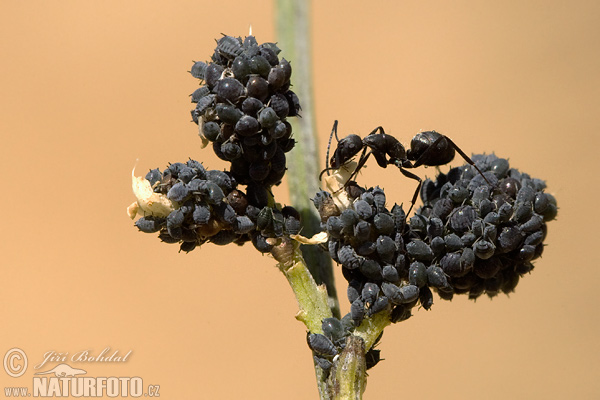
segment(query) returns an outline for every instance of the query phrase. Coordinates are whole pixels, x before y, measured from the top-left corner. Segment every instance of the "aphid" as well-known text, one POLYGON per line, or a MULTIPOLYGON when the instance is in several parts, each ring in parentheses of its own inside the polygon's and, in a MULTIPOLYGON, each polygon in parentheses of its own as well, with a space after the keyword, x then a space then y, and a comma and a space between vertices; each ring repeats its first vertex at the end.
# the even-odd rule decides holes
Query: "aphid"
POLYGON ((314 355, 313 358, 316 364, 322 369, 326 372, 330 370, 333 365, 331 361, 330 361, 325 358, 314 355))
POLYGON ((224 70, 222 66, 215 63, 210 63, 205 70, 204 74, 205 78, 204 79, 208 87, 212 90, 215 86, 217 82, 221 77, 224 70))
POLYGON ((446 276, 442 268, 432 265, 426 269, 428 281, 430 286, 440 289, 448 288, 449 286, 446 276))
POLYGON ((376 280, 378 281, 383 279, 382 274, 382 269, 379 263, 372 259, 367 258, 361 263, 359 267, 360 271, 363 275, 369 279, 376 280))
POLYGON ((197 244, 197 242, 195 241, 185 241, 181 243, 180 248, 180 252, 182 251, 188 253, 196 248, 197 244))
POLYGON ((522 261, 529 261, 533 259, 535 254, 536 248, 535 246, 529 245, 525 245, 519 250, 518 258, 522 261))
POLYGON ((196 61, 198 62, 194 62, 193 66, 191 68, 190 72, 193 77, 200 79, 204 79, 205 77, 205 72, 207 68, 207 64, 201 61, 196 61))
POLYGON ((233 58, 242 54, 243 50, 241 40, 234 37, 225 35, 217 41, 217 46, 216 50, 228 58, 233 58))
POLYGON ((363 200, 357 200, 353 205, 354 209, 357 213, 360 218, 365 220, 371 217, 373 213, 373 210, 371 206, 367 201, 363 200))
POLYGON ((427 286, 425 286, 419 289, 419 300, 422 306, 425 310, 429 310, 433 304, 433 295, 431 289, 427 286))
MULTIPOLYGON (((269 73, 267 80, 270 86, 273 90, 277 90, 281 88, 285 83, 285 75, 284 71, 280 68, 276 67, 272 67, 269 73)), ((287 100, 286 98, 286 102, 287 104, 287 100)), ((289 112, 289 108, 288 106, 288 110, 289 112)))
POLYGON ((401 293, 400 289, 397 285, 386 282, 381 283, 381 288, 385 296, 394 304, 403 304, 405 300, 401 293))
POLYGON ((170 244, 179 243, 179 239, 176 239, 172 237, 169 233, 167 229, 162 229, 159 234, 159 238, 162 242, 170 244))
POLYGON ((206 172, 206 179, 218 185, 221 189, 225 191, 229 191, 233 189, 234 185, 230 176, 226 172, 218 170, 210 170, 206 172))
POLYGON ((366 283, 363 288, 361 293, 361 297, 366 306, 368 306, 375 301, 378 295, 379 291, 379 286, 375 283, 366 283))
POLYGON ((410 266, 408 275, 410 284, 415 285, 420 288, 427 284, 427 272, 426 268, 424 264, 420 262, 413 262, 410 266))
POLYGON ((222 203, 225 196, 222 189, 214 182, 210 181, 206 181, 204 192, 207 201, 212 204, 218 204, 222 203))
POLYGON ((258 133, 260 129, 259 123, 257 119, 249 115, 243 115, 237 122, 235 126, 235 132, 242 136, 252 136, 258 133))
POLYGON ((210 237, 210 242, 214 243, 214 244, 222 246, 227 245, 231 243, 235 240, 237 236, 233 231, 227 230, 221 230, 216 234, 210 237))
POLYGON ((372 303, 368 310, 368 315, 370 316, 382 311, 386 309, 389 303, 388 298, 384 296, 380 296, 372 303))
POLYGON ((166 196, 171 200, 176 202, 180 202, 182 201, 188 196, 190 192, 186 185, 182 182, 178 182, 170 188, 166 196))
POLYGON ((351 313, 351 318, 354 323, 355 326, 359 326, 361 323, 364 317, 365 310, 364 309, 364 305, 363 301, 359 298, 358 298, 351 304, 350 315, 351 313))
POLYGON ((237 216, 235 211, 232 206, 228 204, 223 202, 223 203, 213 206, 213 210, 215 215, 219 218, 219 220, 224 222, 230 225, 235 225, 237 216))
POLYGON ((472 206, 466 205, 454 209, 449 217, 450 221, 450 226, 452 230, 458 233, 463 233, 470 229, 474 220, 477 218, 477 214, 475 210, 472 206))
POLYGON ((394 257, 394 253, 396 252, 396 245, 394 241, 388 236, 382 235, 377 238, 376 243, 376 249, 382 261, 391 263, 394 257))
POLYGON ((473 250, 476 256, 481 259, 487 259, 493 256, 496 248, 492 242, 485 240, 478 240, 473 246, 473 250))
POLYGON ((139 219, 135 222, 135 226, 141 231, 147 233, 152 233, 157 232, 165 225, 166 219, 157 217, 150 216, 146 216, 139 219))
POLYGON ((202 124, 200 131, 202 136, 206 138, 208 140, 212 142, 216 141, 218 140, 221 133, 221 131, 220 127, 216 122, 212 121, 208 122, 206 122, 202 124))
POLYGON ((544 222, 542 217, 541 216, 537 214, 533 214, 533 215, 529 220, 524 223, 520 225, 520 229, 524 232, 528 233, 531 232, 536 231, 542 228, 544 222))
POLYGON ((268 253, 273 249, 273 245, 268 243, 266 239, 268 239, 259 233, 257 231, 256 233, 252 235, 252 242, 255 248, 260 252, 264 253, 268 253))
POLYGON ((475 274, 479 277, 483 279, 488 279, 494 277, 502 267, 502 262, 497 258, 493 257, 488 259, 478 259, 475 265, 473 270, 475 274))
MULTIPOLYGON (((340 215, 340 212, 331 195, 331 194, 325 191, 321 191, 316 193, 315 197, 311 199, 316 207, 321 218, 321 222, 326 222, 329 217, 332 216, 340 215)), ((353 210, 349 210, 353 212, 353 210)))
POLYGON ((263 230, 267 229, 271 224, 272 226, 273 216, 273 209, 269 207, 263 207, 257 217, 257 227, 259 230, 263 230))
POLYGON ((477 238, 472 232, 468 232, 461 236, 461 240, 463 244, 463 246, 468 247, 472 246, 477 239, 477 238))
POLYGON ((365 358, 366 368, 367 370, 372 368, 376 365, 382 360, 380 357, 380 353, 381 351, 377 349, 372 348, 365 354, 365 358))
POLYGON ((352 303, 357 299, 360 297, 360 288, 361 284, 360 281, 356 280, 351 280, 347 289, 347 296, 350 303, 352 303))
POLYGON ((274 111, 279 118, 283 119, 287 117, 289 113, 289 106, 288 102, 286 98, 283 94, 279 93, 274 93, 271 97, 270 106, 274 111))
POLYGON ((258 99, 261 102, 265 102, 269 94, 269 85, 267 80, 257 75, 250 75, 247 82, 246 87, 246 91, 248 96, 258 99))
POLYGON ((462 268, 461 261, 461 253, 455 252, 451 252, 445 254, 440 261, 440 266, 447 275, 454 277, 463 276, 467 272, 462 268))
POLYGON ((432 238, 438 237, 443 235, 444 231, 444 226, 443 222, 440 218, 434 217, 429 219, 427 227, 427 232, 429 237, 432 238))
POLYGON ((522 233, 521 229, 516 226, 506 226, 508 227, 503 227, 501 231, 498 236, 496 243, 498 251, 504 253, 512 251, 519 247, 522 242, 524 238, 524 234, 522 233))
POLYGON ((372 255, 377 251, 376 242, 366 241, 361 244, 360 245, 356 251, 360 256, 368 257, 372 255))
POLYGON ((395 225, 393 217, 389 214, 384 213, 380 212, 375 215, 373 220, 373 224, 378 234, 389 235, 394 231, 395 225))
POLYGON ((452 211, 454 207, 452 200, 445 198, 440 198, 434 205, 432 211, 432 216, 437 217, 442 220, 446 220, 452 211))
POLYGON ((293 216, 287 216, 284 221, 285 225, 285 231, 289 234, 299 234, 300 231, 302 227, 301 224, 300 220, 293 216))
POLYGON ((342 264, 344 266, 349 269, 356 269, 360 267, 364 262, 364 258, 358 256, 352 247, 347 244, 339 249, 337 254, 338 258, 342 264))
POLYGON ((409 255, 416 260, 421 261, 429 261, 433 259, 434 255, 431 247, 421 240, 414 240, 406 245, 406 250, 409 255))
POLYGON ((234 224, 235 230, 235 232, 239 234, 243 234, 248 233, 255 229, 255 225, 252 221, 248 216, 242 215, 244 216, 237 216, 234 224))
POLYGON ((288 101, 289 105, 289 116, 298 116, 301 109, 301 108, 298 97, 293 91, 289 90, 284 93, 284 94, 288 101))
POLYGON ((394 266, 390 265, 385 265, 382 270, 382 273, 383 279, 389 282, 398 282, 400 279, 398 272, 398 271, 394 266))
POLYGON ((354 227, 354 236, 358 242, 363 242, 369 239, 371 232, 371 226, 367 221, 361 220, 354 227))
POLYGON ((250 58, 249 66, 250 64, 251 73, 260 75, 264 78, 267 78, 271 68, 270 64, 266 58, 260 55, 256 55, 250 58))
POLYGON ((201 86, 201 87, 197 89, 190 95, 191 97, 191 102, 194 103, 198 103, 199 100, 204 97, 210 94, 210 89, 206 86, 201 86))
POLYGON ((433 254, 434 252, 434 257, 438 257, 442 255, 444 253, 445 249, 445 243, 444 239, 440 236, 436 236, 431 240, 430 249, 431 247, 433 254))
POLYGON ((215 108, 218 117, 221 121, 235 126, 239 119, 243 116, 243 112, 236 107, 228 104, 218 103, 215 108))
POLYGON ((392 323, 396 323, 401 322, 411 317, 412 316, 411 312, 411 308, 407 306, 399 304, 394 307, 391 314, 390 319, 392 323))
POLYGON ((342 229, 343 229, 343 225, 342 222, 338 216, 332 216, 327 219, 326 225, 326 229, 329 235, 335 238, 340 238, 342 229))
POLYGON ((217 96, 213 94, 209 94, 199 99, 195 109, 192 112, 192 118, 197 125, 199 122, 199 118, 203 116, 208 109, 214 105, 216 97, 217 96))
POLYGON ((244 95, 244 87, 237 79, 231 78, 223 78, 218 81, 213 91, 217 94, 217 102, 230 102, 234 104, 238 102, 240 98, 244 95))
POLYGON ((320 334, 314 334, 307 331, 307 341, 309 348, 313 351, 318 354, 325 355, 334 356, 338 354, 338 352, 335 346, 331 340, 324 335, 320 334))
POLYGON ((323 319, 322 324, 322 329, 325 335, 334 342, 345 336, 345 332, 341 322, 336 318, 327 318, 323 319))
POLYGON ((454 251, 458 250, 464 247, 462 242, 459 236, 453 233, 452 233, 445 236, 444 239, 447 251, 451 252, 454 251))
POLYGON ((209 221, 211 217, 211 212, 209 208, 201 205, 196 205, 194 211, 192 215, 192 217, 195 223, 199 225, 206 225, 209 221))
POLYGON ((174 228, 181 227, 184 221, 185 217, 184 213, 179 209, 173 211, 166 217, 167 228, 174 228))
POLYGON ((252 180, 259 182, 264 180, 269 175, 270 171, 270 167, 268 162, 264 161, 260 161, 258 162, 254 162, 250 164, 249 169, 249 175, 252 180))

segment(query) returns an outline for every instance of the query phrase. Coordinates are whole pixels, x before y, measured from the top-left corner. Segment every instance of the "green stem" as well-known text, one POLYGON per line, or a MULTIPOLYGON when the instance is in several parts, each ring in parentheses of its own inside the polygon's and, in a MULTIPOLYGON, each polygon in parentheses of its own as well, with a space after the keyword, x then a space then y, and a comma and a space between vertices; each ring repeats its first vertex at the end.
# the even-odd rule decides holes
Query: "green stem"
MULTIPOLYGON (((299 308, 296 318, 305 324, 309 331, 313 333, 323 333, 322 328, 322 319, 333 317, 328 301, 327 289, 322 285, 317 285, 306 264, 299 248, 299 244, 295 243, 291 245, 293 253, 283 257, 276 257, 281 261, 278 265, 279 269, 284 273, 295 295, 298 302, 299 308)), ((330 399, 325 372, 315 362, 314 364, 320 398, 323 399, 330 399)))
MULTIPOLYGON (((283 55, 292 63, 293 69, 292 79, 293 89, 297 94, 302 105, 301 118, 290 118, 296 143, 295 149, 288 154, 288 170, 287 175, 291 202, 301 215, 303 223, 303 235, 309 237, 320 231, 320 220, 310 199, 319 191, 319 183, 317 179, 320 169, 318 154, 318 143, 314 120, 309 29, 310 2, 297 0, 275 0, 278 44, 283 51, 283 55)), ((303 246, 302 251, 309 269, 317 283, 326 285, 329 296, 329 305, 335 317, 340 318, 339 303, 334 282, 333 268, 329 257, 318 246, 303 246)))
POLYGON ((346 341, 346 345, 332 371, 330 377, 331 381, 329 387, 331 391, 330 395, 332 400, 361 400, 366 387, 366 374, 365 345, 363 340, 357 336, 349 336, 346 341))

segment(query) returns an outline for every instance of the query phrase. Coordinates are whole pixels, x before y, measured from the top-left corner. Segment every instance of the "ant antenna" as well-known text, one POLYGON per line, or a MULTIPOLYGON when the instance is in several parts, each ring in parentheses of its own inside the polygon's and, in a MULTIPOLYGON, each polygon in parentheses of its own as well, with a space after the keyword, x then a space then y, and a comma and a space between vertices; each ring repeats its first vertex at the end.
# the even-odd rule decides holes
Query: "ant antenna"
POLYGON ((326 161, 325 163, 326 169, 322 171, 319 177, 320 180, 322 175, 326 171, 328 176, 330 175, 329 170, 332 170, 329 166, 329 157, 330 147, 333 135, 335 134, 336 140, 340 141, 339 140, 337 134, 337 130, 338 120, 335 120, 329 140, 326 155, 326 161))

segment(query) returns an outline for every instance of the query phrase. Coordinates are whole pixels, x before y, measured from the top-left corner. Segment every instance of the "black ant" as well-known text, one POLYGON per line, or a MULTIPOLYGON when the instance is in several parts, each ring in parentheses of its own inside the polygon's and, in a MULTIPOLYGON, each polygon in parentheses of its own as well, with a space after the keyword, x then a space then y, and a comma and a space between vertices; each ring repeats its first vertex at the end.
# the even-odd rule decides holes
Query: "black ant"
POLYGON ((320 176, 332 169, 338 169, 347 163, 362 150, 356 169, 352 173, 347 182, 351 181, 365 164, 372 153, 379 166, 385 168, 389 165, 396 165, 404 176, 419 182, 416 190, 411 201, 411 206, 407 214, 409 214, 417 199, 423 180, 418 176, 406 170, 418 167, 422 165, 429 166, 438 166, 447 164, 453 160, 457 151, 466 162, 473 166, 482 176, 486 182, 492 186, 485 176, 468 156, 448 137, 435 131, 420 132, 411 140, 410 149, 406 150, 404 146, 394 137, 386 133, 380 125, 362 140, 359 135, 351 134, 339 141, 337 134, 337 125, 339 121, 335 120, 328 144, 326 163, 331 166, 321 172, 320 176), (330 160, 329 153, 332 138, 335 134, 338 145, 330 160))

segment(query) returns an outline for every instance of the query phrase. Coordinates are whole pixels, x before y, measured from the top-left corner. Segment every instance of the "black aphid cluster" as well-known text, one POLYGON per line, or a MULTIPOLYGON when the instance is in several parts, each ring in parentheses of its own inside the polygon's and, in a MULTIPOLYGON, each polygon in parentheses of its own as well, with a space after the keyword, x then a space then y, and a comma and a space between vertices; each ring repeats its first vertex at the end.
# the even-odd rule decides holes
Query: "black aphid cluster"
MULTIPOLYGON (((351 306, 351 312, 345 318, 350 318, 357 327, 366 315, 371 315, 393 306, 392 320, 396 322, 410 317, 410 309, 421 299, 423 305, 428 309, 432 303, 432 294, 428 287, 422 284, 422 280, 428 278, 421 275, 409 276, 410 259, 407 254, 405 244, 411 235, 402 206, 394 205, 390 211, 386 206, 386 197, 384 191, 379 187, 364 189, 354 185, 346 188, 348 195, 353 202, 351 207, 341 211, 335 205, 329 192, 319 192, 313 200, 321 215, 322 227, 329 235, 327 245, 331 258, 342 265, 342 272, 349 284, 347 293, 351 306)), ((432 278, 436 277, 435 271, 432 271, 432 278)))
POLYGON ((546 183, 510 167, 507 160, 491 154, 473 156, 473 160, 484 175, 485 179, 470 165, 451 169, 447 174, 440 174, 435 181, 428 180, 424 182, 421 193, 424 204, 410 220, 411 231, 419 237, 406 246, 409 257, 420 263, 439 265, 447 277, 447 287, 439 286, 435 288, 442 299, 451 299, 453 294, 467 294, 473 300, 485 293, 491 298, 500 292, 509 293, 513 291, 520 277, 534 269, 531 261, 541 256, 547 231, 546 222, 553 220, 557 214, 557 200, 550 194, 545 192, 546 183))
POLYGON ((299 100, 295 93, 289 89, 292 70, 290 63, 284 59, 278 59, 279 49, 274 43, 258 44, 254 36, 249 36, 244 39, 224 35, 218 42, 210 63, 198 61, 192 67, 190 73, 204 84, 192 94, 192 102, 198 104, 192 112, 193 121, 200 125, 200 135, 212 143, 215 152, 219 158, 231 162, 231 175, 241 184, 256 183, 267 187, 279 184, 286 170, 286 153, 294 147, 295 141, 291 136, 293 127, 285 120, 289 116, 297 116, 300 109, 299 100))
MULTIPOLYGON (((323 334, 319 334, 307 333, 307 342, 309 347, 313 352, 315 362, 328 374, 333 364, 333 359, 345 348, 346 338, 354 328, 352 321, 348 315, 340 320, 336 318, 327 318, 322 321, 322 326, 323 334)), ((384 332, 381 332, 380 336, 376 339, 370 350, 365 354, 366 362, 366 369, 370 369, 380 361, 380 350, 375 348, 384 332)))
POLYGON ((286 206, 281 210, 269 207, 269 194, 264 186, 252 183, 248 185, 245 192, 238 188, 238 183, 231 173, 217 170, 207 170, 201 163, 190 159, 187 163, 174 163, 162 172, 157 169, 151 170, 146 176, 154 191, 165 195, 178 206, 165 218, 146 216, 139 219, 135 224, 141 231, 148 233, 159 232, 159 238, 165 243, 179 243, 182 251, 189 252, 204 243, 209 242, 219 245, 225 245, 233 242, 240 245, 250 240, 260 252, 270 252, 275 244, 269 238, 278 238, 286 234, 297 234, 300 229, 299 213, 292 207, 286 206))
POLYGON ((391 320, 397 322, 410 317, 412 307, 419 303, 427 310, 433 305, 432 288, 444 299, 451 299, 454 294, 467 293, 472 300, 484 293, 491 297, 502 291, 508 293, 513 291, 520 277, 534 268, 530 262, 541 255, 546 234, 546 222, 555 218, 557 210, 555 197, 544 192, 545 183, 509 167, 507 160, 491 155, 479 155, 472 157, 483 176, 470 165, 453 168, 446 174, 440 174, 435 181, 425 180, 421 193, 424 204, 407 223, 405 214, 401 206, 395 205, 388 211, 384 191, 379 187, 364 189, 354 185, 345 189, 352 201, 351 207, 340 211, 327 191, 318 193, 313 200, 321 215, 322 227, 329 235, 327 245, 331 258, 342 265, 342 271, 349 284, 347 293, 352 309, 345 319, 350 318, 355 326, 359 326, 364 317, 392 307, 391 320))

